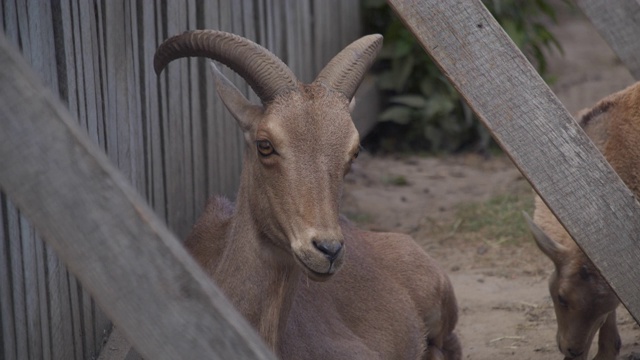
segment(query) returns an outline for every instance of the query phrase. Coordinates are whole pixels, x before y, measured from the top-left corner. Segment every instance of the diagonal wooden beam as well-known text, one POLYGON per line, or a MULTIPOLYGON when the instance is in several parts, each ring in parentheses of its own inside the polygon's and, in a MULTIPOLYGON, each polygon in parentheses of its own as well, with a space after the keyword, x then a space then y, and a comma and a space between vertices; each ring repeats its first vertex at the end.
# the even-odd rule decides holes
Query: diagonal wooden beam
POLYGON ((637 265, 640 261, 640 205, 628 189, 519 50, 479 0, 387 0, 468 103, 523 174, 607 280, 636 320, 640 320, 640 272, 637 265))
POLYGON ((583 12, 629 70, 636 80, 640 80, 640 2, 637 0, 618 0, 614 1, 602 0, 576 0, 576 3, 583 12))
POLYGON ((183 247, 97 147, 90 142, 67 111, 35 77, 19 54, 0 32, 0 187, 25 214, 68 267, 143 356, 148 359, 276 359, 260 339, 187 253, 183 247))

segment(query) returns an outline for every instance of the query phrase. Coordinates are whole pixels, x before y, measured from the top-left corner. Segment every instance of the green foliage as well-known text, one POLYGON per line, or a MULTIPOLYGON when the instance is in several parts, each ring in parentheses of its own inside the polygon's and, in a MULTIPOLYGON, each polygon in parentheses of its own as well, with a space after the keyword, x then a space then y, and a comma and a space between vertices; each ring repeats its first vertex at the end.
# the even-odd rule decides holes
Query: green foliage
MULTIPOLYGON (((411 151, 452 152, 470 148, 486 151, 492 143, 488 132, 473 115, 471 110, 406 28, 390 9, 385 0, 363 0, 363 12, 367 34, 377 32, 384 35, 384 46, 373 69, 379 76, 378 86, 384 94, 385 104, 379 118, 380 123, 366 140, 366 146, 375 150, 390 151, 411 151)), ((556 20, 555 11, 547 0, 483 0, 487 7, 516 44, 536 67, 542 76, 546 75, 547 63, 543 50, 554 48, 562 52, 561 46, 543 23, 556 20)))

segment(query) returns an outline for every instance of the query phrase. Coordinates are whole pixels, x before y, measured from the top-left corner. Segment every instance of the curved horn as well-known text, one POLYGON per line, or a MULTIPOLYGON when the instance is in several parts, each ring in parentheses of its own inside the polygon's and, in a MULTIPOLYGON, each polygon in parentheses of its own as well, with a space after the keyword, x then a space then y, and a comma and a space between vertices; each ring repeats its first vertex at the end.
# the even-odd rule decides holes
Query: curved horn
POLYGON ((382 36, 378 34, 373 34, 361 38, 353 42, 339 53, 327 64, 316 78, 315 82, 321 83, 336 91, 342 92, 348 99, 352 98, 366 71, 369 69, 382 46, 382 36))
POLYGON ((279 94, 298 88, 298 80, 290 69, 280 59, 263 47, 245 38, 225 32, 213 30, 195 30, 171 37, 163 42, 158 48, 154 56, 154 69, 158 75, 169 62, 179 58, 188 57, 205 57, 221 62, 229 67, 245 79, 264 104, 273 99, 279 94))

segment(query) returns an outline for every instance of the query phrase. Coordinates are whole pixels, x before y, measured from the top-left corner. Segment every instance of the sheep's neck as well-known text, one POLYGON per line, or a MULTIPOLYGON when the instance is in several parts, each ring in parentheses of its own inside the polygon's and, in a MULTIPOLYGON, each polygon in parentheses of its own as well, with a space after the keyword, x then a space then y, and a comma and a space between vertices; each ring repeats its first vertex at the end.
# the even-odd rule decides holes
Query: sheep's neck
POLYGON ((254 327, 269 346, 275 351, 285 327, 299 278, 300 272, 292 258, 282 250, 276 249, 266 239, 261 239, 253 224, 249 212, 238 202, 237 212, 231 227, 227 246, 214 275, 217 283, 238 310, 254 327))

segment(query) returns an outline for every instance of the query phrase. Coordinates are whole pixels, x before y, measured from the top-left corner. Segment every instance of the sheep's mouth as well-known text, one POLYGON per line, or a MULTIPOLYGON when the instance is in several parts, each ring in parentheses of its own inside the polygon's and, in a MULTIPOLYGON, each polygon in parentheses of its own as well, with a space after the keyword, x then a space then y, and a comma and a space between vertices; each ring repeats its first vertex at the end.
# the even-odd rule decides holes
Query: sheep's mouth
POLYGON ((319 272, 309 267, 298 255, 294 253, 294 258, 300 265, 307 274, 312 280, 322 282, 327 280, 332 277, 335 273, 335 266, 332 262, 326 272, 319 272))

